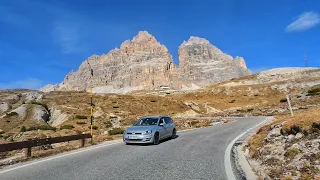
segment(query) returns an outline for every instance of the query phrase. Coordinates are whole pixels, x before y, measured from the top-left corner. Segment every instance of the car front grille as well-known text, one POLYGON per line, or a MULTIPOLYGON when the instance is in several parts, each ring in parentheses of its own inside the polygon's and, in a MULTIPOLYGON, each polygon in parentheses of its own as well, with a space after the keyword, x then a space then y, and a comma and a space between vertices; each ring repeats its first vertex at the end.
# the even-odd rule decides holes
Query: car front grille
POLYGON ((132 141, 142 141, 144 139, 127 139, 125 140, 132 141))
POLYGON ((128 132, 125 134, 132 134, 137 135, 141 135, 143 133, 138 133, 128 132))

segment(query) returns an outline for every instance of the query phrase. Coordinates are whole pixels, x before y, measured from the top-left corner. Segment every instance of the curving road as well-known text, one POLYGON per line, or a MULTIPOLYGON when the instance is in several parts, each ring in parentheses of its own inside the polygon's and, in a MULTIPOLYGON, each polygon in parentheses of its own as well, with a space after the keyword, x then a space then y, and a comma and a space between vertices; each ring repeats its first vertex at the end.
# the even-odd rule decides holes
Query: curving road
POLYGON ((24 179, 37 180, 78 179, 88 180, 91 179, 128 179, 132 180, 137 179, 182 179, 196 179, 198 180, 205 179, 226 180, 227 178, 224 162, 225 151, 229 143, 240 134, 257 125, 267 118, 263 117, 251 117, 249 118, 237 118, 237 121, 231 123, 215 125, 211 127, 179 132, 176 139, 166 141, 156 146, 154 145, 145 146, 137 145, 129 145, 127 146, 122 143, 107 143, 42 159, 10 166, 0 170, 0 180, 6 180, 24 179))

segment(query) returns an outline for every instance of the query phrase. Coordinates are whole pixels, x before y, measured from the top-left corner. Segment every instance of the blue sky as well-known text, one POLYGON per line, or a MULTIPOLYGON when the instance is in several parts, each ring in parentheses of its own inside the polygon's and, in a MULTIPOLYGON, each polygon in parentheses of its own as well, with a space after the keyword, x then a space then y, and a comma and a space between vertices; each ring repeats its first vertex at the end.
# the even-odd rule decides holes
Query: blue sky
POLYGON ((320 67, 320 0, 270 0, 266 1, 254 0, 199 0, 195 1, 187 0, 182 1, 168 0, 155 1, 143 0, 119 0, 115 1, 103 0, 0 0, 0 89, 15 88, 26 88, 37 89, 42 86, 49 83, 53 84, 61 82, 66 74, 72 69, 78 69, 80 63, 93 54, 105 54, 110 50, 119 46, 124 40, 133 38, 140 30, 145 30, 155 36, 157 40, 166 46, 177 62, 178 47, 184 40, 188 40, 190 36, 197 36, 205 38, 223 51, 233 56, 243 56, 247 62, 247 66, 255 72, 276 67, 305 66, 304 55, 306 53, 310 67, 320 67))

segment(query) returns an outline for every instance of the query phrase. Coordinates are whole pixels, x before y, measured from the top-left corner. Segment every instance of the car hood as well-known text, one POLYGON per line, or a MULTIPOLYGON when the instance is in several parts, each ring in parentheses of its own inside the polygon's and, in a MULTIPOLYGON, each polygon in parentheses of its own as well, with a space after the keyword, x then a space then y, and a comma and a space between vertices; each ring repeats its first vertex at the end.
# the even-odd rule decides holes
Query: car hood
POLYGON ((128 132, 142 132, 150 130, 156 130, 157 128, 157 126, 132 126, 130 127, 129 127, 125 130, 128 132))

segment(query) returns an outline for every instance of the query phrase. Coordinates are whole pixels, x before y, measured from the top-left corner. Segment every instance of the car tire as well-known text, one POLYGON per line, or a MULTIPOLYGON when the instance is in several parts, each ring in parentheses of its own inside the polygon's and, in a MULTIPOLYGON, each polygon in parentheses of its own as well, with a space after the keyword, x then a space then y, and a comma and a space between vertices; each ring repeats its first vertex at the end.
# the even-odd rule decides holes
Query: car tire
POLYGON ((154 145, 158 145, 160 140, 159 134, 160 133, 156 132, 153 139, 153 143, 154 145))
POLYGON ((173 129, 172 134, 172 135, 171 139, 175 139, 176 137, 176 129, 173 129))

